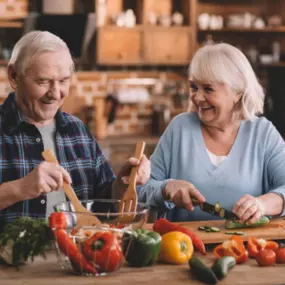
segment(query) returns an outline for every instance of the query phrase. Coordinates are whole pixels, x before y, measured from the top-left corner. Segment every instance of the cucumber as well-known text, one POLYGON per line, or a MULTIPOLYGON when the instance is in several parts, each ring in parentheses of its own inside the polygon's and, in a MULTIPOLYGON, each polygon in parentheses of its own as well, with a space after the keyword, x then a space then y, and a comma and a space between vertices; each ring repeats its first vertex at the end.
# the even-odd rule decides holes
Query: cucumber
POLYGON ((223 279, 227 275, 229 270, 233 268, 236 264, 236 261, 234 257, 230 256, 226 256, 217 260, 211 268, 214 273, 218 279, 223 279))
POLYGON ((256 227, 263 226, 270 222, 270 219, 266 216, 262 216, 256 223, 249 225, 248 225, 244 223, 240 223, 235 221, 227 220, 225 224, 226 229, 237 229, 248 228, 252 228, 256 227))
POLYGON ((189 261, 189 264, 191 271, 196 278, 201 281, 207 284, 217 284, 218 280, 212 269, 206 266, 202 260, 201 260, 197 257, 193 256, 189 261))

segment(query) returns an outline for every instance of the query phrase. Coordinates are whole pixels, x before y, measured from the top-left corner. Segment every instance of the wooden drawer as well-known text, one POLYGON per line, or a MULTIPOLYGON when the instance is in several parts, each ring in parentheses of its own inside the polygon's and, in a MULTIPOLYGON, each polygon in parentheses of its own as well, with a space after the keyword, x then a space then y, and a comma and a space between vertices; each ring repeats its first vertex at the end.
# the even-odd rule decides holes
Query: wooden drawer
POLYGON ((100 28, 98 32, 98 36, 97 55, 97 62, 100 64, 120 65, 123 64, 136 65, 142 62, 142 30, 134 28, 133 29, 123 28, 107 28, 100 28))
POLYGON ((144 60, 150 64, 159 64, 172 65, 179 64, 185 65, 189 64, 190 59, 192 54, 191 31, 189 28, 152 28, 145 30, 144 41, 144 60))

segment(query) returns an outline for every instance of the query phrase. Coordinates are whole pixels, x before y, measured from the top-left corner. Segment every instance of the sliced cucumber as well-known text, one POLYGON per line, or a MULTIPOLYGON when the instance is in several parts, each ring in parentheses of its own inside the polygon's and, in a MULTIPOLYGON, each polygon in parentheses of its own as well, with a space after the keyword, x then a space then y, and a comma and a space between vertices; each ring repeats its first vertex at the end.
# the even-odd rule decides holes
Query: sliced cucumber
POLYGON ((225 232, 225 234, 232 235, 236 235, 243 236, 247 234, 245 232, 237 231, 227 231, 229 232, 225 232))
POLYGON ((220 229, 216 227, 206 226, 200 226, 198 229, 198 230, 208 232, 220 232, 220 229))
POLYGON ((220 229, 216 227, 211 227, 211 231, 214 232, 220 232, 220 229))
POLYGON ((221 208, 220 203, 218 202, 216 202, 215 207, 215 212, 218 213, 219 213, 219 212, 221 208))
POLYGON ((219 213, 220 218, 222 218, 222 220, 225 216, 225 209, 223 208, 221 208, 218 213, 219 213))

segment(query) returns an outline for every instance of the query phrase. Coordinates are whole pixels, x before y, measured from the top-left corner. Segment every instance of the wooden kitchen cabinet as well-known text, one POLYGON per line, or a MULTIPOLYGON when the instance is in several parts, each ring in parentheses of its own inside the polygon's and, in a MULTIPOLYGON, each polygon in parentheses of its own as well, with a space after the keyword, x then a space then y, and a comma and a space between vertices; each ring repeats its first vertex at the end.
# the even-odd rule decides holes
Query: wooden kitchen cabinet
POLYGON ((150 28, 145 30, 144 37, 144 60, 149 64, 155 64, 178 65, 188 65, 192 54, 192 48, 191 29, 188 27, 181 27, 177 28, 173 27, 171 28, 150 28))
POLYGON ((136 65, 142 62, 142 37, 143 35, 141 29, 137 28, 127 29, 129 28, 102 27, 104 28, 99 28, 98 33, 97 56, 97 60, 98 64, 124 65, 136 65))

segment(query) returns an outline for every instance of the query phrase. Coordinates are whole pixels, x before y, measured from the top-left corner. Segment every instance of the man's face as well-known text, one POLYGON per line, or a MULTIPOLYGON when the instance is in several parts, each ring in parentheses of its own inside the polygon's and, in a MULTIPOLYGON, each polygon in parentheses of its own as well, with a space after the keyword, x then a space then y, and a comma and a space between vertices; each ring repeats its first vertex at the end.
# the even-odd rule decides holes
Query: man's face
POLYGON ((19 76, 16 81, 17 82, 16 93, 16 99, 20 109, 23 111, 28 121, 33 124, 38 125, 49 125, 54 119, 55 114, 62 105, 66 96, 67 96, 69 92, 71 72, 71 60, 69 54, 66 50, 61 50, 56 52, 45 52, 32 57, 25 72, 25 76, 19 76))

